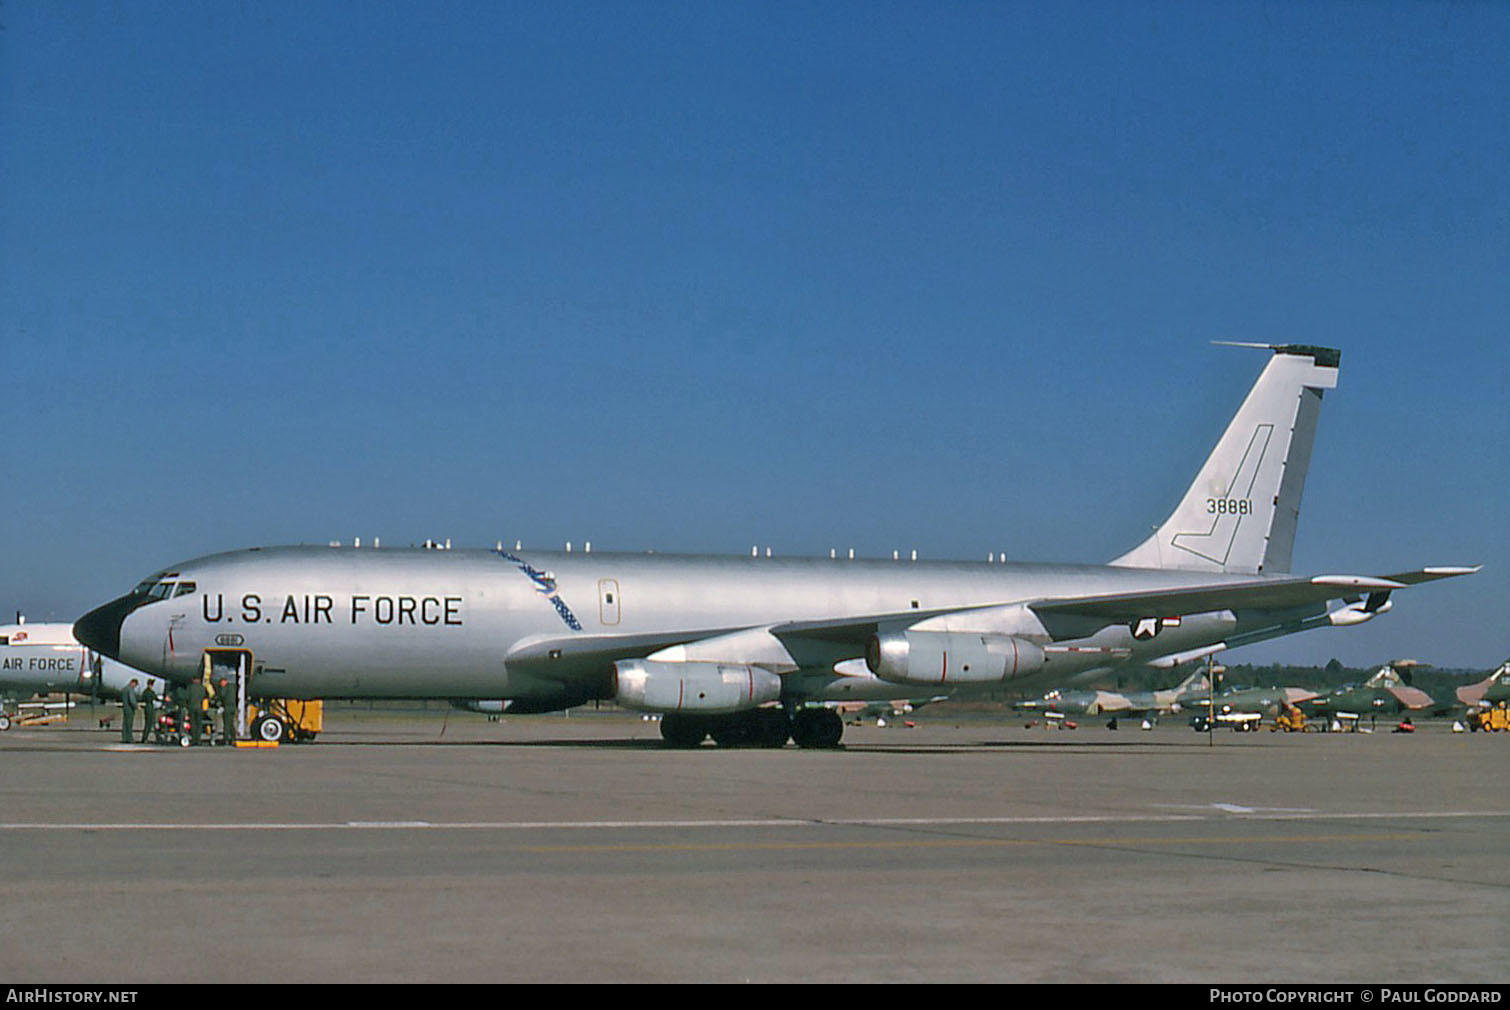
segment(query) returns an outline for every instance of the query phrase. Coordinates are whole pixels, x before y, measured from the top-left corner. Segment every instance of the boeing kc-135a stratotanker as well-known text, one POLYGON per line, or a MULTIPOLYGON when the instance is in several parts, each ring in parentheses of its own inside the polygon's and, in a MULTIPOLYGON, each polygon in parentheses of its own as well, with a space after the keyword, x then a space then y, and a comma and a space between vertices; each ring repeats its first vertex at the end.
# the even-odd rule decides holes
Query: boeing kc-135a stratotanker
POLYGON ((844 728, 829 704, 1054 684, 1128 664, 1174 665, 1230 648, 1314 628, 1362 624, 1388 611, 1393 591, 1477 569, 1439 566, 1379 575, 1290 575, 1291 553, 1323 392, 1336 386, 1340 351, 1319 347, 1258 345, 1274 353, 1173 514, 1145 541, 1106 565, 751 558, 622 553, 297 547, 254 548, 207 556, 164 569, 76 622, 78 640, 101 653, 175 681, 195 678, 208 659, 250 670, 249 692, 261 697, 504 699, 510 711, 549 711, 600 699, 662 715, 661 734, 671 745, 696 745, 710 734, 721 744, 836 746, 844 728))

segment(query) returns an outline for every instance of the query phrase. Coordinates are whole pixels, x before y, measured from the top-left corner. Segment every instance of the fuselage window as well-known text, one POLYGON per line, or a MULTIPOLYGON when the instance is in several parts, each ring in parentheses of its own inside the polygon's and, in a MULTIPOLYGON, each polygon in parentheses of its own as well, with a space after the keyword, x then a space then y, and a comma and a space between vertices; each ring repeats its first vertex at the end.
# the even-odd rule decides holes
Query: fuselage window
POLYGON ((195 582, 186 582, 178 583, 177 588, 173 595, 180 596, 194 593, 197 587, 195 582))

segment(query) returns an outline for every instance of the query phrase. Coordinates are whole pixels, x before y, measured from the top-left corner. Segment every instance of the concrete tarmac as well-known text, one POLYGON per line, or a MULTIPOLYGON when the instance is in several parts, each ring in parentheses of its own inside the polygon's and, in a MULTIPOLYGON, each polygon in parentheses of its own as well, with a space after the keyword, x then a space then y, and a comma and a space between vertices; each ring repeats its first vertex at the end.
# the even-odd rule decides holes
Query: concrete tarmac
POLYGON ((127 747, 77 714, 72 724, 0 733, 1 979, 24 983, 552 981, 942 981, 1438 983, 1506 982, 1510 929, 1510 735, 1450 734, 1445 723, 1424 723, 1415 735, 1217 733, 1214 747, 1174 719, 1151 732, 1105 730, 1096 719, 1074 732, 1026 730, 1022 721, 921 711, 915 727, 849 727, 841 751, 663 750, 656 725, 625 714, 517 717, 496 724, 470 713, 390 713, 332 709, 319 742, 269 751, 127 747))

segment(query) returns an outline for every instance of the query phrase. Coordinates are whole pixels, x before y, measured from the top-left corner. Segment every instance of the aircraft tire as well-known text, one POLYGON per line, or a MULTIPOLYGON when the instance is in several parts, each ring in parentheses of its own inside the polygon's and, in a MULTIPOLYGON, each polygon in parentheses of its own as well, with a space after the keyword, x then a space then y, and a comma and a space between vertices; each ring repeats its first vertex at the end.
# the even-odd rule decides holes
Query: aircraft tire
POLYGON ((717 745, 721 747, 736 747, 745 745, 751 742, 754 730, 751 713, 737 713, 714 720, 710 729, 710 734, 717 745))
POLYGON ((708 734, 708 729, 703 720, 674 713, 668 713, 662 717, 660 729, 663 740, 668 746, 678 748, 694 748, 700 746, 703 740, 708 734))
POLYGON ((271 715, 262 715, 256 721, 253 728, 255 738, 261 741, 281 743, 287 734, 286 728, 280 720, 271 715))
POLYGON ((762 708, 752 713, 752 722, 751 743, 758 747, 772 749, 784 747, 791 734, 791 724, 786 715, 785 711, 779 708, 762 708))
POLYGON ((830 749, 838 747, 842 738, 844 726, 841 717, 834 710, 823 708, 814 708, 799 711, 792 723, 792 738, 799 747, 807 749, 830 749))

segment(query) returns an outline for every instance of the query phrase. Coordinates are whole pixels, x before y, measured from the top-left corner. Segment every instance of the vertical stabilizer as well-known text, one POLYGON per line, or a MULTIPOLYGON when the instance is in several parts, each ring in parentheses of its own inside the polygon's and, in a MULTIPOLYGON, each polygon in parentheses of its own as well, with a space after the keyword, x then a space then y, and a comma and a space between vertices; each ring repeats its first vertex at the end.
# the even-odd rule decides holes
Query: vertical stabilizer
POLYGON ((1207 670, 1203 667, 1199 667, 1173 689, 1177 696, 1188 693, 1203 692, 1209 690, 1209 682, 1207 676, 1207 670))
POLYGON ((1275 352, 1176 509, 1150 538, 1110 563, 1117 566, 1239 573, 1288 573, 1305 477, 1308 469, 1323 392, 1336 386, 1341 352, 1333 349, 1298 345, 1238 345, 1264 347, 1275 352))
POLYGON ((1481 682, 1456 688, 1455 694, 1459 703, 1471 708, 1482 705, 1487 706, 1494 702, 1510 697, 1510 660, 1508 660, 1481 682))

